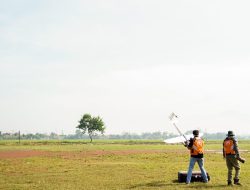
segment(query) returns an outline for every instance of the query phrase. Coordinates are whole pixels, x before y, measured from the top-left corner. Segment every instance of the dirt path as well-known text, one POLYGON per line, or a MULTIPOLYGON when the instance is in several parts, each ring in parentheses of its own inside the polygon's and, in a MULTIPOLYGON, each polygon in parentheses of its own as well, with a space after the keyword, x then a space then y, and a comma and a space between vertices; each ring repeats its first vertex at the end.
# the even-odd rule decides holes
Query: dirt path
POLYGON ((59 156, 65 158, 78 157, 82 157, 110 155, 121 155, 140 154, 145 154, 162 153, 179 152, 180 154, 180 151, 164 150, 112 150, 114 151, 106 150, 84 151, 77 152, 75 151, 54 152, 52 151, 32 150, 14 150, 10 151, 0 151, 0 159, 7 159, 32 157, 43 156, 59 156))
POLYGON ((50 152, 35 150, 14 150, 12 151, 0 151, 0 159, 15 158, 23 158, 30 157, 50 155, 52 154, 50 152))
MULTIPOLYGON (((22 150, 4 151, 0 151, 0 159, 6 159, 25 158, 29 157, 48 156, 50 157, 57 156, 64 158, 91 157, 109 155, 124 155, 139 154, 143 154, 164 153, 171 153, 180 154, 187 153, 187 150, 183 149, 184 150, 112 150, 114 151, 108 150, 104 150, 86 151, 82 151, 78 152, 74 151, 55 152, 51 151, 33 150, 22 150)), ((221 151, 217 150, 206 150, 208 154, 209 153, 221 153, 221 151)), ((242 150, 242 152, 250 152, 247 150, 242 150)))

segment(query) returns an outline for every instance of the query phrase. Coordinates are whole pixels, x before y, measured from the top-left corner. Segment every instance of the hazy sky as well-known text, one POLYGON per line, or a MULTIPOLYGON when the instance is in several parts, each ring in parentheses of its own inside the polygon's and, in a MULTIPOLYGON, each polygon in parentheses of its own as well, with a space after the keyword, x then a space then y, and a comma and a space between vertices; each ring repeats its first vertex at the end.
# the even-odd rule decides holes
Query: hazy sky
POLYGON ((171 112, 175 112, 180 118, 179 126, 184 131, 197 128, 211 132, 233 130, 238 134, 249 134, 250 116, 250 27, 249 23, 250 15, 250 1, 200 1, 176 0, 172 1, 122 0, 109 1, 81 0, 64 1, 60 0, 44 0, 40 1, 28 0, 14 0, 6 1, 2 0, 0 8, 0 131, 9 132, 20 130, 25 133, 32 132, 41 132, 74 133, 80 117, 85 113, 101 116, 106 124, 106 134, 128 132, 135 133, 159 131, 175 132, 168 119, 171 112))

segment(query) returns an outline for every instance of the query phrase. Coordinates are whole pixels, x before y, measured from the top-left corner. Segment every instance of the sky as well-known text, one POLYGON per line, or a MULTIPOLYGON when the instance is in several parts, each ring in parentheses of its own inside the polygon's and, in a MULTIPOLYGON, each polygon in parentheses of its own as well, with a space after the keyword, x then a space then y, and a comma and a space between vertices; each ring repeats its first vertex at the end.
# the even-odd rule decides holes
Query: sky
POLYGON ((93 0, 45 0, 41 1, 25 0, 21 1, 17 0, 2 1, 0 10, 0 131, 7 132, 38 133, 48 133, 52 132, 68 134, 74 133, 81 117, 86 113, 103 118, 106 126, 106 134, 156 132, 154 131, 177 133, 167 117, 174 111, 179 117, 178 125, 182 131, 198 129, 208 132, 226 132, 232 129, 237 135, 249 134, 250 116, 250 74, 250 48, 249 1, 214 0, 210 1, 191 0, 158 0, 154 1, 142 0, 109 0, 105 1, 93 0))

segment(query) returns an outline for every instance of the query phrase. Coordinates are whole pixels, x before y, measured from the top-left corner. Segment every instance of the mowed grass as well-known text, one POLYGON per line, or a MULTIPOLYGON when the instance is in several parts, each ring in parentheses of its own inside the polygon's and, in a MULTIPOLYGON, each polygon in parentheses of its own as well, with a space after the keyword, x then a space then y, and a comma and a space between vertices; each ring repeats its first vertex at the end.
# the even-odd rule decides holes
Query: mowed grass
MULTIPOLYGON (((18 158, 0 158, 0 189, 84 189, 88 190, 103 189, 169 189, 221 189, 228 188, 226 184, 227 176, 227 170, 225 162, 219 152, 222 148, 222 142, 218 141, 210 141, 206 142, 205 168, 211 177, 211 181, 207 184, 199 183, 193 183, 189 186, 177 182, 177 173, 181 170, 187 170, 189 161, 189 152, 181 145, 167 145, 158 141, 107 141, 99 140, 91 144, 84 141, 71 141, 67 142, 57 141, 49 141, 45 143, 40 141, 23 141, 20 145, 14 141, 2 141, 0 148, 1 152, 21 150, 22 151, 31 150, 51 152, 54 154, 47 154, 38 156, 18 158), (99 151, 107 152, 107 154, 93 155, 87 153, 99 151), (217 153, 208 151, 209 150, 217 150, 217 153), (67 156, 56 153, 65 153, 66 151, 67 156), (133 152, 129 154, 130 149, 133 152), (121 151, 127 151, 125 154, 121 151)), ((241 164, 242 169, 240 179, 243 185, 241 188, 235 186, 228 189, 250 189, 250 167, 248 161, 244 164, 241 164)), ((250 141, 239 141, 239 149, 250 150, 250 141)), ((242 156, 249 160, 249 152, 245 151, 242 156)), ((196 165, 195 170, 199 170, 196 165)))

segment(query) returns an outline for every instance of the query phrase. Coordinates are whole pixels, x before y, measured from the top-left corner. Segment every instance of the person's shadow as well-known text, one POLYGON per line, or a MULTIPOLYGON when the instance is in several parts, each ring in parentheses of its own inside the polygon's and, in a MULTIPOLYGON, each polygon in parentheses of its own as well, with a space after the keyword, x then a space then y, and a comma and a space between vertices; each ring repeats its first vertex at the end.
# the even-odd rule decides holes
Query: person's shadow
POLYGON ((181 183, 178 183, 178 180, 173 180, 172 183, 170 183, 166 181, 154 181, 147 183, 142 183, 130 186, 129 189, 134 189, 142 187, 165 187, 176 186, 176 185, 181 183))
MULTIPOLYGON (((187 185, 184 183, 179 183, 178 180, 172 180, 172 182, 162 181, 154 181, 147 183, 142 183, 130 186, 129 189, 133 189, 147 187, 151 187, 162 188, 166 187, 170 188, 173 187, 173 189, 177 187, 178 185, 180 186, 187 185)), ((187 187, 190 188, 198 189, 196 188, 212 189, 216 188, 223 189, 226 187, 229 187, 225 184, 208 184, 200 183, 200 185, 196 185, 192 186, 192 182, 191 185, 187 187)))

